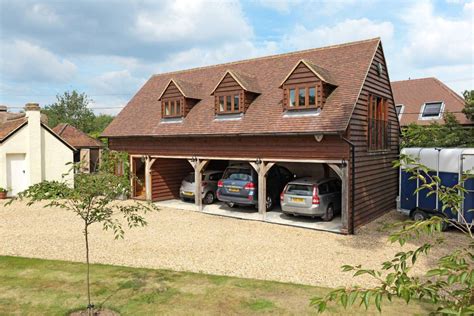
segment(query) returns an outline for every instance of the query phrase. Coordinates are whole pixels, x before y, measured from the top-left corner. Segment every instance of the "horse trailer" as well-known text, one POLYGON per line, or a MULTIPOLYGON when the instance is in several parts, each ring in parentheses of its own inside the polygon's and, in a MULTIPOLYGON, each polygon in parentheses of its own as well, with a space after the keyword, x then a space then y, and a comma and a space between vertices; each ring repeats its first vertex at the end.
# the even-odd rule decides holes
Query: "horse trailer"
MULTIPOLYGON (((413 158, 419 163, 429 168, 429 176, 439 176, 442 186, 451 187, 460 183, 462 176, 470 175, 474 175, 474 148, 403 148, 400 154, 413 158)), ((422 180, 412 178, 413 174, 405 170, 411 166, 402 164, 400 168, 399 181, 399 195, 397 199, 397 210, 402 213, 416 220, 421 220, 442 212, 442 202, 438 198, 438 187, 435 194, 428 195, 429 189, 416 190, 421 184, 422 180)), ((472 223, 474 216, 474 178, 470 177, 464 183, 464 188, 468 191, 464 195, 462 206, 462 214, 455 213, 449 208, 445 209, 443 213, 448 219, 460 222, 463 214, 467 223, 472 223)), ((424 172, 420 170, 417 172, 424 172)))

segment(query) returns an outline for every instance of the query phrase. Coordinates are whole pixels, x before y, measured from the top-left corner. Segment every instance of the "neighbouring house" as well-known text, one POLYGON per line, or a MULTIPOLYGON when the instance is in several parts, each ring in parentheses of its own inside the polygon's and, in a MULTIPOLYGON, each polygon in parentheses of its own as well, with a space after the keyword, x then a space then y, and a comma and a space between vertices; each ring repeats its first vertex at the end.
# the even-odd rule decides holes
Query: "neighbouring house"
POLYGON ((463 98, 438 79, 432 77, 428 78, 412 79, 400 81, 395 81, 391 83, 398 117, 402 127, 414 123, 421 125, 428 125, 433 122, 443 123, 443 113, 448 112, 453 113, 458 121, 463 125, 471 125, 473 124, 462 112, 465 102, 463 98))
MULTIPOLYGON (((400 130, 381 41, 377 38, 368 40, 198 68, 153 75, 101 135, 108 138, 110 149, 128 152, 131 158, 131 170, 141 181, 135 184, 135 197, 158 201, 178 198, 181 179, 192 170, 198 175, 205 169, 216 169, 236 161, 249 162, 258 174, 258 196, 266 196, 266 174, 273 165, 283 165, 299 176, 310 174, 321 175, 331 174, 341 178, 342 208, 338 232, 353 233, 354 229, 395 208, 398 188, 398 171, 392 167, 392 161, 398 157, 400 130)), ((265 211, 265 199, 258 199, 259 219, 264 220, 276 215, 265 211)), ((200 190, 195 191, 197 210, 203 210, 200 190)), ((201 177, 195 176, 196 187, 200 188, 201 177)), ((279 220, 284 224, 286 219, 282 214, 279 220)))
POLYGON ((98 168, 101 156, 101 152, 104 146, 102 142, 88 135, 82 131, 71 125, 66 123, 62 123, 54 127, 53 131, 64 139, 70 144, 76 148, 76 152, 74 154, 74 163, 80 163, 81 172, 87 173, 96 172, 98 168))
POLYGON ((41 115, 39 104, 29 103, 24 107, 25 113, 9 113, 6 106, 0 106, 0 186, 8 190, 8 196, 13 196, 34 184, 47 180, 64 180, 73 183, 73 174, 68 172, 71 167, 65 164, 72 163, 75 148, 59 136, 46 125, 46 117, 41 115), (67 174, 64 179, 63 174, 67 174))

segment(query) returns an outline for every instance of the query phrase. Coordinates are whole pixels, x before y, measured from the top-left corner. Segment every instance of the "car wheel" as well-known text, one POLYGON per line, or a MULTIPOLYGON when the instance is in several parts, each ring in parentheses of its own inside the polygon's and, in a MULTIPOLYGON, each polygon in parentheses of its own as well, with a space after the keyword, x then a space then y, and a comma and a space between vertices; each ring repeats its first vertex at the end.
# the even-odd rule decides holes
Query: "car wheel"
POLYGON ((271 211, 273 208, 274 204, 274 200, 271 196, 267 196, 266 199, 266 211, 271 211))
POLYGON ((420 221, 427 220, 429 217, 427 213, 421 210, 415 210, 412 214, 412 216, 413 220, 418 221, 420 221))
POLYGON ((236 204, 232 202, 226 202, 226 205, 230 207, 231 208, 235 208, 236 206, 236 204))
POLYGON ((322 220, 325 221, 331 221, 334 217, 334 210, 332 205, 329 205, 327 209, 325 214, 322 216, 322 220))
POLYGON ((215 198, 214 193, 209 191, 208 194, 207 192, 204 198, 204 203, 207 204, 212 204, 214 202, 215 198))

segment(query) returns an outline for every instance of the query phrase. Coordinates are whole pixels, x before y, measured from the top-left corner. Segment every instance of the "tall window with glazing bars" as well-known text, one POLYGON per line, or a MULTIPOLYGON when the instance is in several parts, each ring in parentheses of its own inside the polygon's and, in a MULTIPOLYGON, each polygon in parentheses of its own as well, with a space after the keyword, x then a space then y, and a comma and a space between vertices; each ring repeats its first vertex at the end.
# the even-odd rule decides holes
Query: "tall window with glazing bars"
POLYGON ((388 117, 388 104, 387 99, 376 95, 369 95, 368 110, 368 150, 371 151, 385 150, 389 149, 390 131, 390 125, 388 117))

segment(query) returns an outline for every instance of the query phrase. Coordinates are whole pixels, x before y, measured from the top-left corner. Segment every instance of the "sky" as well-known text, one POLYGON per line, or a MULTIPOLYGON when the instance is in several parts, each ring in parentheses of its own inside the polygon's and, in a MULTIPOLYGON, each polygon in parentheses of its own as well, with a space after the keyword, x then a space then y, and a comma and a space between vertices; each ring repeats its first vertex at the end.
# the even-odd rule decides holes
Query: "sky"
POLYGON ((435 76, 459 94, 468 89, 474 89, 474 0, 391 0, 255 0, 251 1, 183 0, 166 1, 86 0, 52 0, 48 1, 0 0, 0 104, 6 105, 13 111, 19 111, 27 102, 38 102, 42 107, 55 102, 57 95, 74 89, 87 94, 92 100, 90 105, 96 113, 117 114, 138 90, 153 74, 299 50, 377 37, 381 37, 391 81, 435 76))

